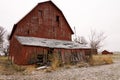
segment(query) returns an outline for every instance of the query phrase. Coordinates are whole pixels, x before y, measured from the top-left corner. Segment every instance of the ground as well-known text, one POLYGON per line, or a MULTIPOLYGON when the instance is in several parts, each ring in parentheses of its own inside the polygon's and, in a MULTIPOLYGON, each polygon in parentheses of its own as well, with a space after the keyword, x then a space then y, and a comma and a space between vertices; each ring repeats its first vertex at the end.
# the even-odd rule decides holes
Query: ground
POLYGON ((57 69, 57 70, 51 72, 47 72, 44 70, 32 70, 28 73, 25 73, 25 71, 19 73, 13 74, 0 74, 0 80, 120 80, 120 56, 119 58, 117 54, 117 58, 115 54, 115 56, 113 56, 114 62, 113 64, 109 64, 98 66, 83 67, 81 68, 74 66, 66 68, 65 67, 57 69))

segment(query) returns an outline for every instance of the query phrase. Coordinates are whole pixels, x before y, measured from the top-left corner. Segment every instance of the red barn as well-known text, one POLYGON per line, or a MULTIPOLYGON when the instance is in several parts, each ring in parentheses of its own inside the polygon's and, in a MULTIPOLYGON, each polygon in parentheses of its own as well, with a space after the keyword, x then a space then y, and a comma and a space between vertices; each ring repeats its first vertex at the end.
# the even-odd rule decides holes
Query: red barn
POLYGON ((102 51, 102 54, 106 54, 105 55, 109 54, 113 54, 113 52, 110 52, 106 50, 102 51))
POLYGON ((90 53, 90 48, 89 48, 84 45, 76 43, 71 41, 71 36, 73 33, 73 32, 70 26, 64 16, 61 10, 51 1, 48 1, 40 3, 34 8, 24 17, 17 23, 14 26, 9 39, 10 39, 10 50, 9 56, 12 61, 17 64, 21 65, 32 64, 36 62, 38 58, 43 64, 47 64, 48 60, 48 56, 49 54, 58 53, 60 58, 61 59, 63 63, 65 63, 70 60, 75 61, 79 61, 84 59, 85 57, 85 53, 90 53))

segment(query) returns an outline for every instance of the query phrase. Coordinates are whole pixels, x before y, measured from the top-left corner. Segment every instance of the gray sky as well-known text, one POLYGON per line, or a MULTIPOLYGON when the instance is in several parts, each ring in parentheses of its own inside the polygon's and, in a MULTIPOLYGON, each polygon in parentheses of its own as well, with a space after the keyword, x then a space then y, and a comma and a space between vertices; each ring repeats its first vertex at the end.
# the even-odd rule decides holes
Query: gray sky
MULTIPOLYGON (((87 40, 90 34, 91 29, 93 29, 99 32, 101 31, 104 32, 107 37, 105 41, 104 42, 104 49, 106 49, 112 51, 120 51, 120 35, 119 37, 120 31, 119 32, 120 26, 120 0, 63 0, 51 0, 61 9, 69 23, 72 28, 73 29, 75 25, 76 29, 77 35, 81 36, 85 36, 85 37, 87 40)), ((46 0, 0 0, 0 26, 1 26, 5 27, 8 31, 11 31, 14 24, 16 23, 23 17, 32 9, 33 9, 36 4, 37 6, 37 3, 45 1, 46 0)))

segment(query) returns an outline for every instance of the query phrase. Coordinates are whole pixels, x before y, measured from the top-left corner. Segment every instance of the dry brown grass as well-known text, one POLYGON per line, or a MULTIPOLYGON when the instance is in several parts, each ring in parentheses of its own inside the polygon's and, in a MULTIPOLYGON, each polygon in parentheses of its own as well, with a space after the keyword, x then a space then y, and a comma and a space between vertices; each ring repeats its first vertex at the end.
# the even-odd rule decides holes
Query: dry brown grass
POLYGON ((49 73, 53 71, 54 70, 50 67, 44 70, 46 73, 49 73))
POLYGON ((79 68, 84 67, 88 67, 89 65, 89 64, 84 62, 80 62, 79 64, 78 62, 76 66, 79 68))
POLYGON ((54 71, 55 70, 60 67, 61 62, 59 58, 59 55, 55 53, 51 56, 51 60, 50 58, 51 62, 51 67, 54 71))
POLYGON ((91 59, 90 60, 90 64, 92 65, 96 65, 109 64, 113 63, 113 60, 111 55, 92 55, 91 59))
POLYGON ((69 69, 73 66, 69 64, 65 64, 67 65, 64 65, 65 70, 66 69, 69 69))
POLYGON ((11 64, 11 63, 8 59, 7 57, 1 57, 0 55, 0 74, 3 75, 7 75, 20 74, 24 75, 31 74, 31 72, 35 70, 35 68, 36 70, 35 65, 24 66, 20 66, 15 64, 11 64))
POLYGON ((33 70, 34 72, 36 70, 35 65, 28 65, 30 66, 26 66, 25 70, 22 72, 24 75, 31 74, 33 70))
POLYGON ((11 63, 8 59, 8 57, 0 56, 0 74, 5 75, 9 75, 16 74, 16 73, 24 71, 26 67, 22 66, 14 65, 16 64, 11 64, 11 63))
POLYGON ((7 57, 1 56, 0 57, 0 74, 5 75, 10 75, 14 73, 15 72, 10 70, 13 69, 11 67, 10 62, 9 62, 7 57))
POLYGON ((120 53, 116 54, 118 53, 112 55, 113 62, 114 61, 120 61, 120 53))

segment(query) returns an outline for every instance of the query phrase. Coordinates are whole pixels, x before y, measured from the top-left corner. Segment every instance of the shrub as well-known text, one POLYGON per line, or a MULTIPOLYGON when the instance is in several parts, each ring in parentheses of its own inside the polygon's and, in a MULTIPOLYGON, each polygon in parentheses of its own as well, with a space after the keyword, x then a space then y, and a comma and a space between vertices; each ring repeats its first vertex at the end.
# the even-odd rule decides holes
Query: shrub
POLYGON ((51 66, 53 70, 56 70, 59 66, 60 68, 61 63, 61 59, 60 61, 59 56, 57 53, 52 53, 54 54, 50 55, 51 66))

